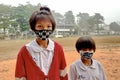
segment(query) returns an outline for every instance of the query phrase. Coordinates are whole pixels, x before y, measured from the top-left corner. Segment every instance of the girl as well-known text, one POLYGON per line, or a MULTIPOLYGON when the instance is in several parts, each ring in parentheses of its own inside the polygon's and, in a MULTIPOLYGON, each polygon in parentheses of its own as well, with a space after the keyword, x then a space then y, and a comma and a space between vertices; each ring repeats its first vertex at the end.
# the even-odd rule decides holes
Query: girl
POLYGON ((77 40, 76 45, 76 49, 80 55, 81 57, 81 59, 80 59, 72 64, 71 63, 69 74, 69 80, 106 80, 104 72, 102 67, 100 63, 97 61, 93 59, 92 58, 93 55, 96 49, 96 46, 94 41, 91 37, 87 37, 88 36, 84 37, 81 37, 77 40))
POLYGON ((63 50, 61 46, 56 42, 52 41, 49 37, 51 33, 52 34, 55 29, 56 23, 55 25, 55 21, 52 15, 51 11, 48 7, 44 6, 42 7, 41 7, 39 11, 35 11, 31 16, 29 21, 30 27, 35 33, 37 36, 34 40, 27 44, 23 46, 20 50, 18 54, 16 66, 15 76, 16 80, 69 80, 67 79, 66 66, 66 62, 63 50))

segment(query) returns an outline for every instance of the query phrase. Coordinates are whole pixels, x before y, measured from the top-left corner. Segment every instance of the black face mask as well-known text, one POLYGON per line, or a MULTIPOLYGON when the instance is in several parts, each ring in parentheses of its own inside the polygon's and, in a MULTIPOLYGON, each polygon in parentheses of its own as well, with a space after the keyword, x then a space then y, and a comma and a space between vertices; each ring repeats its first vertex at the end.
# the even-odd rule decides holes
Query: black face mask
POLYGON ((93 54, 92 52, 82 52, 84 53, 79 53, 81 54, 81 58, 87 60, 92 58, 93 54))
POLYGON ((52 34, 52 30, 36 30, 34 31, 37 36, 38 37, 42 40, 44 40, 48 39, 51 34, 52 34))

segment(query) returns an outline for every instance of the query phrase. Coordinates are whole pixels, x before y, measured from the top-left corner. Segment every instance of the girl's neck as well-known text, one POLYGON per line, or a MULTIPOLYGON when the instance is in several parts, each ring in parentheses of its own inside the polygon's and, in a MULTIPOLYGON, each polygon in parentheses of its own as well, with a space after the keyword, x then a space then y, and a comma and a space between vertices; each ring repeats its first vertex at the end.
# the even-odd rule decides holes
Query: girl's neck
POLYGON ((36 41, 40 47, 41 46, 43 48, 47 48, 48 42, 48 40, 44 40, 44 41, 38 38, 37 37, 36 41))
POLYGON ((92 64, 92 60, 91 59, 87 60, 81 59, 84 65, 89 66, 93 65, 92 64))

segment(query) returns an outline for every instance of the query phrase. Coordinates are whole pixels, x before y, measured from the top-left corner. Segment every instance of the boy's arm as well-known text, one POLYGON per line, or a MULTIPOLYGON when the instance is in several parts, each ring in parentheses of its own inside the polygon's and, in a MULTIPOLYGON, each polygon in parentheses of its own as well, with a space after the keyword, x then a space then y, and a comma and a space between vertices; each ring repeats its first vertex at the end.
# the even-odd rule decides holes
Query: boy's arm
POLYGON ((102 79, 100 80, 107 80, 106 77, 105 73, 104 72, 103 68, 101 68, 101 77, 102 79))
POLYGON ((101 70, 99 70, 101 74, 101 80, 107 80, 106 77, 105 73, 101 64, 100 63, 99 61, 99 69, 101 70))

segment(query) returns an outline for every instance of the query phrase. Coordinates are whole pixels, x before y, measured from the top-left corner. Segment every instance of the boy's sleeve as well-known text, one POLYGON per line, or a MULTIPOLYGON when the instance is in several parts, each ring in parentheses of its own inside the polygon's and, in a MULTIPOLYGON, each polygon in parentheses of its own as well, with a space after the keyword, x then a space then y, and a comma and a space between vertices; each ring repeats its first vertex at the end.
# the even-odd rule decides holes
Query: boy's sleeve
POLYGON ((74 65, 70 65, 70 68, 68 76, 68 80, 76 80, 76 78, 77 78, 75 69, 74 65))
POLYGON ((61 54, 60 52, 61 56, 60 61, 61 59, 60 64, 60 80, 68 80, 67 67, 65 57, 62 47, 61 50, 61 54))
POLYGON ((19 78, 26 77, 25 68, 24 60, 22 54, 21 55, 22 51, 20 49, 20 52, 18 54, 16 63, 15 76, 17 78, 19 78))
POLYGON ((99 69, 101 70, 99 70, 101 74, 99 75, 101 75, 100 78, 102 80, 107 80, 106 77, 105 73, 101 64, 100 63, 99 61, 99 69))

